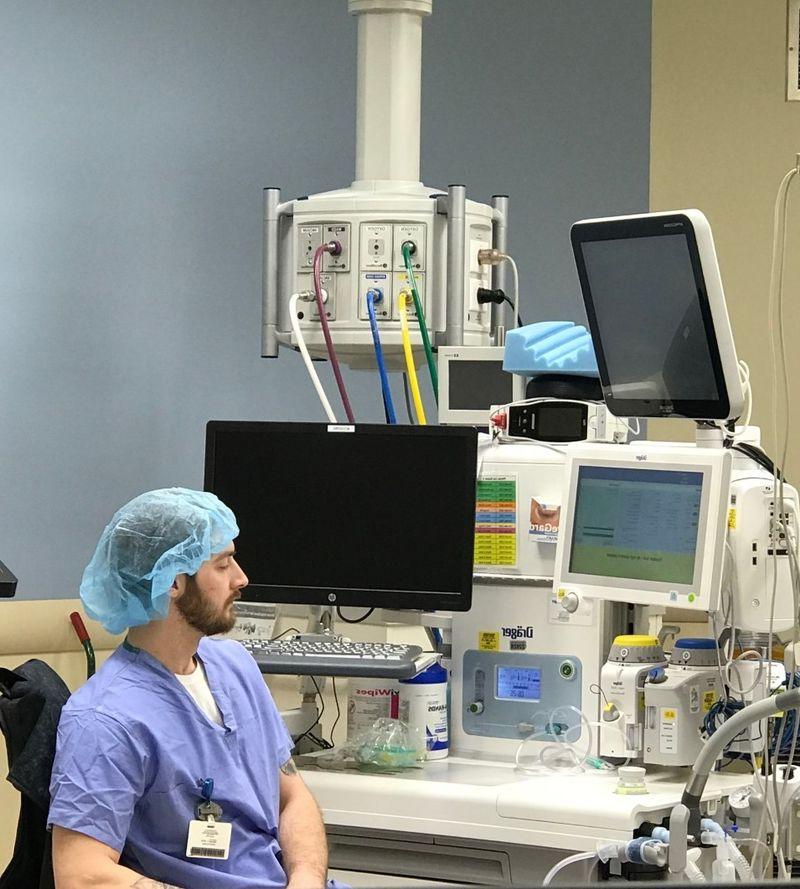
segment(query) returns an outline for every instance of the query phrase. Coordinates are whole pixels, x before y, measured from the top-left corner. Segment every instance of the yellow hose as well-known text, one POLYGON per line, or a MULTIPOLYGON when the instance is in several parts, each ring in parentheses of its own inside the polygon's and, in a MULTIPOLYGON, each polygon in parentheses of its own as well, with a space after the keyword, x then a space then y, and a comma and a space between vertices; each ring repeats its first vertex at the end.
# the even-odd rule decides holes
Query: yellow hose
POLYGON ((423 405, 420 394, 409 334, 406 304, 412 298, 408 291, 404 290, 399 293, 399 305, 398 309, 401 327, 403 347, 409 380, 418 424, 423 425, 427 424, 423 405))

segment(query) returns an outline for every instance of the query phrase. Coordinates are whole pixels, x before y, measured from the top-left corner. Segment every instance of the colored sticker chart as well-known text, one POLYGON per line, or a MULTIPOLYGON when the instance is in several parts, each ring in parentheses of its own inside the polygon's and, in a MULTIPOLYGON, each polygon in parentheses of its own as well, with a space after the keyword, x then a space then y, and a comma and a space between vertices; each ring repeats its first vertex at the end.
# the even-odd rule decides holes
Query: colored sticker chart
POLYGON ((474 561, 476 565, 489 566, 515 566, 517 562, 517 482, 515 476, 490 476, 477 480, 475 539, 474 561))

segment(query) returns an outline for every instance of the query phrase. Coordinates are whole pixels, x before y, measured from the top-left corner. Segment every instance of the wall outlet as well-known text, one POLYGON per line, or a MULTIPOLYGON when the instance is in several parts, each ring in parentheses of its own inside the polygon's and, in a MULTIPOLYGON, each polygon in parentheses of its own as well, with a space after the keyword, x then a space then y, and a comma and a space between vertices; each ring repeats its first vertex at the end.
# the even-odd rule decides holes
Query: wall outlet
POLYGON ((324 242, 337 241, 341 244, 341 252, 337 255, 326 253, 323 258, 323 264, 322 268, 328 271, 348 271, 350 264, 350 223, 333 223, 324 225, 324 242))
POLYGON ((297 265, 297 270, 301 272, 309 270, 313 267, 313 259, 316 249, 322 244, 323 234, 323 228, 322 224, 313 224, 298 225, 297 232, 297 249, 296 253, 297 265))

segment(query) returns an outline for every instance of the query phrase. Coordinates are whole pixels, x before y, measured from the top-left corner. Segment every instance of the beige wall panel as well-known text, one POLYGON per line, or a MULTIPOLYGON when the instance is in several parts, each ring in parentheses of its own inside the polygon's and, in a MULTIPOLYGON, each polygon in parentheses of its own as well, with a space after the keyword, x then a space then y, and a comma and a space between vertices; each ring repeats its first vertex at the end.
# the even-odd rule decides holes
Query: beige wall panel
MULTIPOLYGON (((770 335, 767 317, 774 200, 782 177, 794 164, 800 145, 800 102, 785 102, 786 0, 653 0, 651 160, 651 210, 697 207, 707 214, 713 229, 738 353, 751 367, 755 400, 753 421, 762 427, 763 442, 771 455, 777 454, 772 433, 770 335)), ((790 219, 786 325, 794 403, 800 406, 800 354, 793 335, 800 329, 800 252, 796 248, 800 227, 800 175, 790 190, 790 219)), ((791 480, 800 477, 800 448, 790 446, 787 474, 791 480)), ((666 437, 669 431, 652 429, 650 437, 666 437)), ((791 429, 796 435, 800 428, 796 421, 791 429)))

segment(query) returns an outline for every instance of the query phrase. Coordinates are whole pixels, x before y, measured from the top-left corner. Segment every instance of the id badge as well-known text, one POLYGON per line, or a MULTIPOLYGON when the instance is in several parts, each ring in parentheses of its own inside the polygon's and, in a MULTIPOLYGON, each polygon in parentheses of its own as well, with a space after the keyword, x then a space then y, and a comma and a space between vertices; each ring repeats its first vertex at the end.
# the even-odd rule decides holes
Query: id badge
POLYGON ((232 824, 228 822, 220 822, 212 820, 192 820, 189 824, 186 852, 186 857, 224 860, 228 859, 231 844, 232 824))

